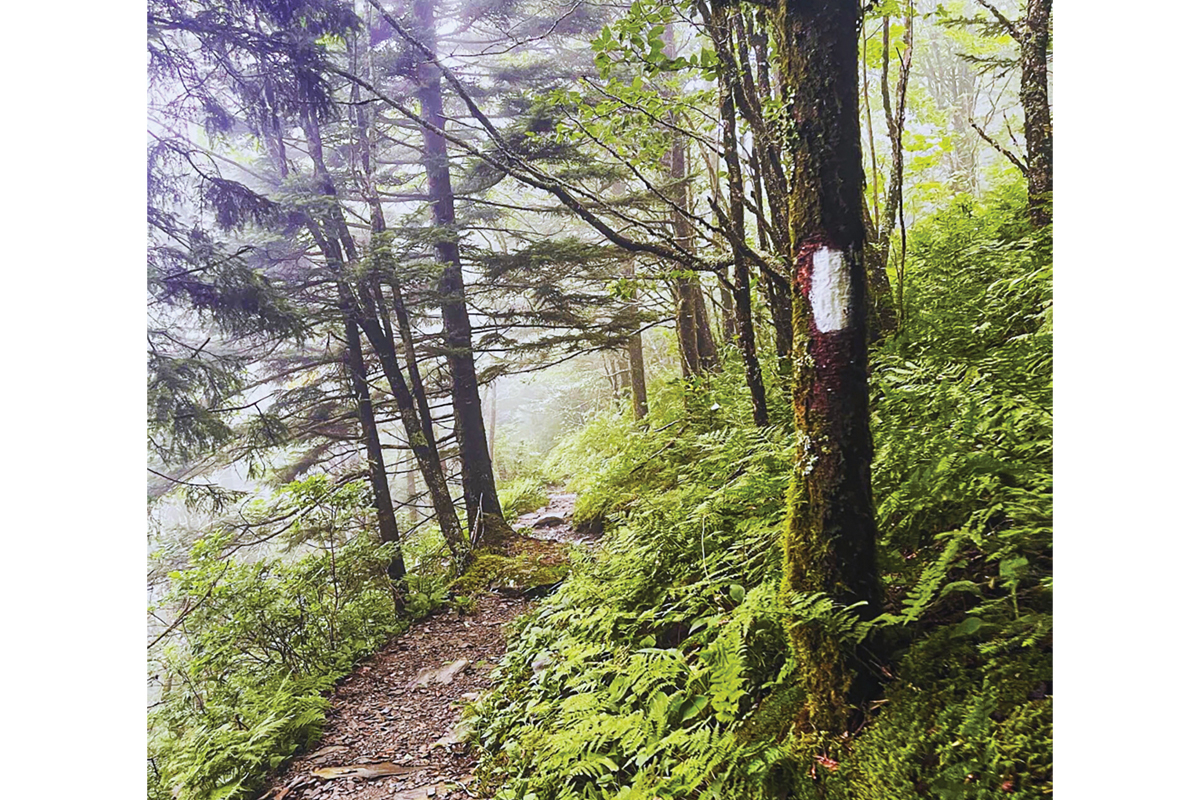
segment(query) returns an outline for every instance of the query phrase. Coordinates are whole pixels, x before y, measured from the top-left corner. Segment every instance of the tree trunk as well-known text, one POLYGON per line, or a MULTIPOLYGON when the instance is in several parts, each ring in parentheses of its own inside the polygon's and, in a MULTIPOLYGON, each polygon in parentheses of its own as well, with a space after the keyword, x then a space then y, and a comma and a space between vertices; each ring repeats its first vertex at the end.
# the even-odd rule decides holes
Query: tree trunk
POLYGON ((459 566, 465 564, 467 547, 446 481, 440 454, 429 427, 422 420, 398 362, 393 337, 380 325, 378 315, 386 315, 386 310, 378 306, 366 287, 359 292, 363 310, 359 323, 377 354, 386 379, 397 402, 398 411, 407 436, 410 449, 416 459, 428 488, 440 529, 453 557, 459 566))
POLYGON ((495 456, 494 452, 496 435, 496 429, 498 398, 498 392, 497 383, 494 382, 489 393, 490 397, 490 407, 488 431, 488 446, 489 457, 495 464, 495 456))
POLYGON ((1025 118, 1025 135, 1027 151, 1029 210, 1031 223, 1036 227, 1044 227, 1052 221, 1052 120, 1049 98, 1047 61, 1049 44, 1052 0, 1028 0, 1025 15, 1023 36, 1019 41, 1021 48, 1021 79, 1020 96, 1025 118))
MULTIPOLYGON (((392 337, 384 334, 377 317, 377 306, 372 290, 366 278, 359 282, 358 298, 354 298, 345 276, 345 264, 357 261, 357 251, 340 206, 335 204, 326 214, 325 233, 314 220, 309 226, 327 263, 338 277, 343 313, 354 315, 354 321, 367 337, 380 360, 381 366, 397 401, 398 409, 410 446, 421 468, 442 533, 456 561, 461 567, 465 562, 466 553, 457 516, 442 470, 435 439, 426 435, 397 361, 392 337)), ((311 111, 302 120, 311 158, 323 193, 336 201, 336 187, 324 161, 320 131, 311 111)))
MULTIPOLYGON (((401 338, 411 389, 421 421, 422 429, 428 441, 436 443, 432 417, 416 352, 411 322, 397 282, 391 285, 393 305, 397 320, 397 328, 401 338)), ((380 311, 385 307, 380 296, 380 311)), ((394 339, 389 333, 389 338, 394 339)))
MULTIPOLYGON (((381 541, 385 543, 398 543, 400 539, 380 439, 372 405, 358 328, 350 319, 349 315, 344 315, 344 329, 347 342, 347 370, 349 374, 361 429, 366 446, 369 474, 381 541)), ((403 615, 406 597, 405 567, 402 553, 398 549, 395 557, 388 563, 387 574, 391 580, 396 613, 398 617, 403 615)))
POLYGON ((685 380, 702 373, 699 361, 699 355, 696 342, 694 323, 694 315, 692 311, 690 294, 686 292, 683 279, 676 279, 672 292, 675 303, 676 336, 680 352, 681 373, 685 380))
MULTIPOLYGON (((787 214, 787 180, 780 161, 781 157, 778 143, 770 138, 770 129, 754 132, 754 158, 762 179, 762 186, 755 198, 761 210, 764 201, 770 210, 774 238, 769 237, 764 230, 760 235, 760 246, 765 250, 771 249, 787 259, 790 253, 790 242, 786 224, 787 214)), ((790 289, 787 284, 764 272, 762 276, 775 333, 775 349, 780 376, 790 377, 793 351, 792 308, 790 289)), ((756 81, 753 88, 761 109, 762 101, 773 99, 767 31, 760 21, 752 17, 747 20, 747 42, 753 49, 756 66, 756 81)))
POLYGON ((409 505, 408 516, 408 524, 411 526, 417 526, 419 519, 419 512, 416 506, 417 491, 416 474, 419 469, 415 455, 411 455, 407 462, 406 475, 406 501, 409 505))
MULTIPOLYGON (((399 542, 399 532, 369 387, 358 328, 354 320, 352 300, 344 285, 339 285, 339 308, 347 345, 347 369, 356 403, 356 411, 367 452, 368 470, 381 541, 385 543, 399 542)), ((269 155, 281 178, 288 179, 289 171, 282 131, 270 82, 266 82, 263 89, 267 110, 263 115, 263 135, 269 155)), ((386 569, 392 588, 395 611, 398 617, 402 615, 406 604, 407 585, 405 579, 406 571, 402 553, 399 549, 386 569)), ((340 272, 344 263, 335 243, 331 243, 322 233, 318 221, 310 216, 306 220, 308 228, 317 242, 330 267, 340 272)), ((331 196, 335 193, 322 159, 319 135, 314 138, 312 128, 306 128, 315 173, 321 179, 324 191, 331 196)))
POLYGON ((721 331, 723 344, 732 345, 736 343, 737 327, 734 297, 728 285, 728 270, 722 269, 719 275, 718 285, 721 310, 721 331))
POLYGON ((618 394, 623 397, 627 390, 631 390, 631 375, 629 369, 622 367, 620 358, 614 353, 614 373, 617 380, 618 394))
MULTIPOLYGON (((712 333, 701 287, 697 276, 680 277, 675 281, 676 320, 681 352, 682 369, 684 378, 720 370, 719 353, 712 333)), ((679 209, 689 209, 688 175, 683 135, 677 132, 672 137, 671 148, 667 156, 670 185, 666 194, 679 209)), ((675 237, 686 250, 692 252, 692 233, 687 216, 673 208, 670 213, 675 237)), ((668 24, 663 35, 665 56, 675 58, 676 52, 672 24, 668 24)), ((680 122, 673 113, 668 118, 678 126, 680 122)))
MULTIPOLYGON (((423 129, 424 147, 423 158, 432 205, 434 225, 443 233, 435 244, 437 256, 444 266, 438 286, 443 317, 446 355, 452 379, 452 399, 458 424, 462 480, 469 524, 473 532, 482 526, 485 541, 512 532, 504 519, 497 494, 480 399, 457 235, 453 193, 445 139, 433 130, 423 129)), ((444 130, 445 122, 440 71, 436 63, 437 43, 434 15, 434 0, 414 0, 414 36, 433 57, 417 52, 417 91, 422 119, 438 131, 444 130)))
MULTIPOLYGON (((788 376, 791 370, 792 331, 792 315, 790 294, 788 284, 766 270, 762 270, 760 284, 765 294, 772 321, 774 343, 779 375, 788 376)), ((754 174, 752 189, 755 202, 762 210, 764 199, 761 172, 761 158, 758 153, 759 144, 756 138, 751 158, 751 163, 754 174)), ((757 227, 759 247, 764 251, 773 251, 773 242, 761 222, 757 227)))
POLYGON ((895 228, 898 214, 902 214, 904 153, 902 139, 906 121, 907 93, 913 52, 914 10, 911 3, 907 6, 904 40, 905 50, 901 56, 894 103, 889 93, 888 76, 890 57, 890 18, 884 18, 881 84, 881 95, 891 148, 892 161, 883 215, 878 221, 879 229, 878 235, 874 237, 879 255, 878 262, 885 270, 889 257, 891 236, 895 228))
POLYGON ((868 338, 870 342, 875 342, 892 334, 897 330, 896 306, 890 283, 875 234, 864 193, 863 209, 865 237, 864 250, 866 266, 866 286, 868 313, 868 338))
MULTIPOLYGON (((648 413, 648 404, 644 363, 642 335, 639 330, 630 336, 627 346, 633 412, 635 420, 642 420, 648 413)), ((625 268, 625 276, 631 279, 636 277, 636 270, 634 262, 630 259, 625 268)), ((630 301, 635 312, 638 307, 636 286, 632 291, 630 301)))
POLYGON ((754 423, 760 427, 766 427, 769 423, 765 390, 755 342, 749 269, 743 249, 745 245, 745 210, 744 183, 741 170, 732 82, 737 78, 731 56, 731 22, 727 7, 722 4, 714 7, 711 13, 710 34, 715 40, 720 39, 717 51, 726 68, 718 73, 722 148, 728 176, 729 196, 730 241, 734 263, 734 294, 737 329, 737 340, 746 372, 746 381, 750 392, 754 423))
MULTIPOLYGON (((870 481, 872 451, 868 405, 863 204, 864 179, 857 101, 857 32, 861 14, 858 0, 777 0, 776 19, 792 151, 790 224, 793 252, 794 333, 797 344, 794 407, 798 439, 797 461, 788 497, 788 511, 784 539, 784 597, 821 591, 843 605, 865 600, 864 615, 879 610, 880 594, 875 558, 876 531, 870 481)), ((865 671, 857 668, 855 655, 817 623, 792 623, 788 627, 806 699, 797 719, 798 730, 824 740, 847 729, 850 706, 874 690, 865 671)))

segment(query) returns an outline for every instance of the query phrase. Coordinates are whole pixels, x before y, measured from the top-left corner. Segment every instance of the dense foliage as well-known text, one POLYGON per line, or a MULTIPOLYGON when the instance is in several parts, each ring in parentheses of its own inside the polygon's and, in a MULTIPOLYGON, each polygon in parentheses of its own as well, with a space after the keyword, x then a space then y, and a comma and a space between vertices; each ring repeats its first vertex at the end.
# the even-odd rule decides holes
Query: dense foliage
POLYGON ((845 0, 655 3, 644 0, 152 0, 149 4, 147 439, 150 478, 149 793, 157 800, 242 800, 258 793, 271 772, 316 741, 335 682, 412 621, 448 604, 470 615, 486 591, 547 598, 518 624, 492 693, 475 707, 484 792, 501 799, 1033 797, 1051 793, 1052 143, 1049 0, 845 0), (604 538, 568 557, 547 519, 528 537, 514 521, 547 505, 563 484, 576 494, 573 528, 604 538))
POLYGON ((789 433, 779 427, 756 431, 736 412, 746 401, 736 381, 723 378, 712 385, 717 411, 690 414, 683 401, 690 387, 661 384, 645 425, 614 411, 599 417, 560 447, 552 464, 571 473, 583 509, 602 509, 613 527, 601 552, 579 558, 569 582, 520 625, 493 696, 479 707, 479 740, 489 753, 488 774, 500 798, 740 797, 816 796, 811 774, 820 769, 836 796, 874 798, 1041 796, 1051 791, 1051 579, 1050 274, 1047 241, 1024 225, 1018 191, 1006 186, 979 203, 964 196, 911 232, 908 289, 910 304, 902 334, 876 350, 872 378, 876 449, 874 472, 888 604, 885 614, 864 624, 820 595, 780 608, 778 531, 791 462, 789 433), (782 621, 796 615, 821 620, 847 640, 881 642, 877 667, 886 689, 848 747, 848 759, 797 760, 789 736, 797 695, 782 621))

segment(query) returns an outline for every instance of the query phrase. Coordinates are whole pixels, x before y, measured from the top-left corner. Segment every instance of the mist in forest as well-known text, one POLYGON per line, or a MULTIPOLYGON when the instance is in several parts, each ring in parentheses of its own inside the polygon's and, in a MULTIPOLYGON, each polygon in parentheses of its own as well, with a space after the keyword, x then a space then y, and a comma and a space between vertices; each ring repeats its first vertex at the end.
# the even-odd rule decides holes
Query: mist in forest
POLYGON ((450 798, 779 797, 1040 796, 1052 783, 1052 26, 1049 0, 686 2, 541 0, 151 0, 148 6, 148 795, 154 799, 322 797, 339 790, 450 798))

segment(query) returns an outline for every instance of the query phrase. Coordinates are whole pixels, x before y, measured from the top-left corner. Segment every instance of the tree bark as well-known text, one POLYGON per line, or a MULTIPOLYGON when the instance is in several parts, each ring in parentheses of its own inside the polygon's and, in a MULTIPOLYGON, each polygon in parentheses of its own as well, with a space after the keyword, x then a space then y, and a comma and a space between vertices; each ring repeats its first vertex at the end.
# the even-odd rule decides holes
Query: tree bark
MULTIPOLYGON (((1021 70, 1020 98, 1025 119, 1026 159, 1024 170, 1027 179, 1029 220, 1035 227, 1046 227, 1052 220, 1052 118, 1049 100, 1048 63, 1052 5, 1052 0, 1026 0, 1025 16, 1016 24, 986 0, 978 0, 1008 31, 1018 45, 1021 70)), ((1021 163, 1010 153, 986 136, 981 128, 975 127, 982 137, 1022 169, 1021 163)))
MULTIPOLYGON (((633 412, 635 420, 640 420, 648 415, 648 403, 644 363, 642 334, 638 330, 630 336, 627 346, 633 412)), ((625 276, 631 279, 636 278, 636 268, 634 263, 631 259, 624 268, 625 276)), ((630 301, 636 312, 638 305, 636 286, 632 291, 630 301)))
POLYGON ((415 527, 418 523, 419 513, 416 505, 417 491, 416 474, 419 468, 415 455, 410 455, 406 471, 406 502, 409 506, 408 515, 408 524, 415 527))
POLYGON ((488 431, 488 437, 489 457, 495 464, 495 456, 494 452, 496 436, 496 429, 498 398, 498 394, 497 383, 492 383, 490 393, 490 407, 488 431))
MULTIPOLYGON (((347 369, 356 403, 358 417, 367 452, 368 470, 381 541, 385 543, 399 543, 400 538, 379 435, 367 380, 359 331, 348 315, 343 314, 344 328, 347 344, 347 369)), ((398 617, 402 616, 405 607, 407 585, 405 581, 406 570, 402 554, 398 549, 396 555, 388 564, 387 573, 391 581, 395 608, 398 617)))
POLYGON ((1027 151, 1029 210, 1031 223, 1036 227, 1044 227, 1052 222, 1052 119, 1049 99, 1048 78, 1048 57, 1052 0, 1028 0, 1025 15, 1023 37, 1020 41, 1021 49, 1021 81, 1020 96, 1025 118, 1025 135, 1027 151))
MULTIPOLYGON (((875 561, 876 530, 870 480, 872 451, 868 404, 863 205, 864 182, 857 98, 857 32, 861 13, 858 0, 778 0, 775 10, 792 149, 790 223, 793 252, 794 332, 797 350, 793 401, 798 440, 796 465, 790 487, 784 541, 784 596, 820 592, 845 605, 865 600, 864 615, 878 612, 881 595, 875 561)), ((798 731, 826 740, 847 730, 850 705, 866 697, 874 687, 854 655, 819 624, 791 622, 788 626, 806 700, 796 720, 798 731)))
POLYGON ((728 271, 723 269, 718 276, 718 289, 720 301, 722 344, 731 345, 736 344, 737 326, 734 297, 728 285, 728 271))
POLYGON ((445 129, 441 72, 434 60, 438 50, 434 13, 434 0, 414 0, 414 37, 433 57, 417 52, 417 89, 421 118, 435 130, 423 128, 424 148, 423 158, 432 205, 433 220, 440 234, 434 246, 438 259, 444 266, 438 289, 441 299, 446 355, 452 379, 452 397, 458 426, 462 478, 468 521, 473 532, 482 526, 485 542, 512 532, 504 520, 496 488, 483 417, 473 353, 471 324, 466 302, 446 141, 439 133, 445 129))
MULTIPOLYGON (((412 393, 420 418, 423 431, 429 442, 436 442, 432 417, 417 356, 410 318, 400 290, 397 283, 392 283, 392 304, 397 320, 397 328, 401 338, 412 393)), ((381 296, 380 301, 380 311, 384 308, 381 296)))

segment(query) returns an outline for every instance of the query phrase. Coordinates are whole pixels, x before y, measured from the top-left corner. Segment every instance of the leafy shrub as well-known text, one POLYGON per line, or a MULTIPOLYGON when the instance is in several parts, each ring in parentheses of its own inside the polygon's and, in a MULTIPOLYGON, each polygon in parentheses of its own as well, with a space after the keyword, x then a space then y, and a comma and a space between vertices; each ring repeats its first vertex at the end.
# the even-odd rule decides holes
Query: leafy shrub
POLYGON ((188 800, 248 797, 259 788, 267 773, 318 736, 326 707, 325 695, 359 658, 374 651, 399 628, 386 569, 396 545, 380 545, 365 533, 353 533, 343 527, 358 519, 364 488, 358 484, 337 487, 320 475, 284 488, 279 503, 311 503, 284 536, 294 547, 320 547, 304 555, 240 561, 229 555, 230 536, 219 533, 200 540, 191 551, 191 567, 172 574, 170 592, 160 605, 177 609, 178 628, 156 656, 162 695, 150 714, 151 793, 188 800))

